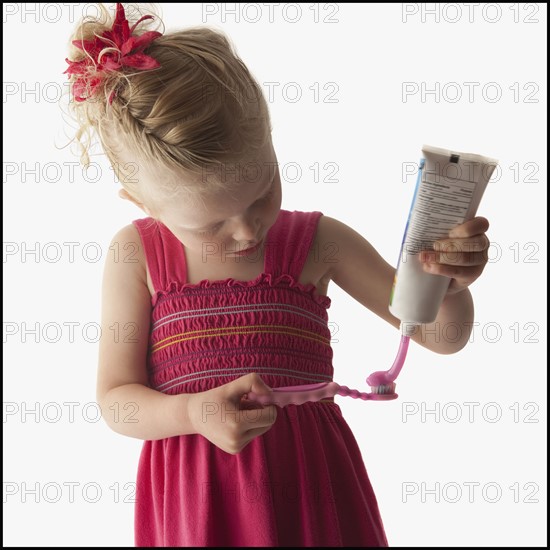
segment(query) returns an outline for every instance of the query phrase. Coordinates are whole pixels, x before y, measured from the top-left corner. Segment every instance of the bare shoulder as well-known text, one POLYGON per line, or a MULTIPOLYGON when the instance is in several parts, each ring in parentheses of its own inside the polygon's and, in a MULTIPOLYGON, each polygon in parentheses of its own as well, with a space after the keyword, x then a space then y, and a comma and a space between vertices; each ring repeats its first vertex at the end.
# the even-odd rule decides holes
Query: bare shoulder
POLYGON ((312 266, 313 279, 317 281, 318 293, 327 295, 329 283, 333 280, 333 276, 335 265, 338 261, 338 247, 335 239, 338 229, 338 220, 325 215, 320 215, 318 222, 314 240, 311 247, 309 261, 312 266))
POLYGON ((123 267, 127 267, 129 271, 133 271, 135 276, 139 277, 145 280, 145 255, 139 233, 137 227, 133 224, 128 224, 117 231, 111 240, 109 251, 111 263, 118 264, 123 267))
POLYGON ((365 237, 347 224, 335 218, 323 215, 319 220, 317 242, 321 257, 326 264, 325 281, 332 281, 360 303, 394 326, 399 322, 389 313, 388 304, 395 273, 395 268, 384 259, 365 237))
POLYGON ((145 283, 151 296, 154 294, 153 286, 147 264, 145 253, 139 232, 135 225, 131 223, 120 229, 113 237, 109 246, 109 251, 111 262, 117 263, 120 271, 124 271, 126 275, 135 278, 145 283))
POLYGON ((339 271, 343 268, 345 255, 350 253, 355 243, 360 239, 365 239, 348 225, 337 219, 323 214, 319 219, 317 230, 316 239, 317 250, 320 257, 326 268, 323 279, 333 280, 338 277, 339 271))

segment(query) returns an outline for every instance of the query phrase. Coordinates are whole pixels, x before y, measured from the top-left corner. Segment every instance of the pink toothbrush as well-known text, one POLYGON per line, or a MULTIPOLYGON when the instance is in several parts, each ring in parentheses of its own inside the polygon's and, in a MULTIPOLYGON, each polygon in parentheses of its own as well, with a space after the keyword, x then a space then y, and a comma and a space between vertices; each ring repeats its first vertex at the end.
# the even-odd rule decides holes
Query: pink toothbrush
POLYGON ((391 394, 365 393, 340 385, 335 382, 325 382, 316 384, 282 387, 272 389, 273 394, 258 395, 253 392, 248 392, 247 399, 259 402, 263 405, 269 405, 273 404, 282 407, 290 404, 299 405, 309 401, 316 401, 336 395, 348 396, 364 400, 391 400, 397 398, 397 394, 391 394))
POLYGON ((378 371, 373 373, 367 378, 367 382, 371 387, 372 393, 365 393, 334 382, 327 382, 314 384, 273 388, 271 394, 259 395, 253 392, 247 394, 246 398, 258 402, 263 405, 269 405, 273 404, 282 407, 290 404, 299 405, 309 401, 317 401, 324 398, 329 398, 337 395, 348 396, 356 399, 380 401, 386 401, 395 399, 399 396, 395 392, 395 381, 401 370, 407 353, 410 337, 406 334, 405 324, 401 323, 401 328, 403 332, 397 356, 391 368, 387 371, 378 371))

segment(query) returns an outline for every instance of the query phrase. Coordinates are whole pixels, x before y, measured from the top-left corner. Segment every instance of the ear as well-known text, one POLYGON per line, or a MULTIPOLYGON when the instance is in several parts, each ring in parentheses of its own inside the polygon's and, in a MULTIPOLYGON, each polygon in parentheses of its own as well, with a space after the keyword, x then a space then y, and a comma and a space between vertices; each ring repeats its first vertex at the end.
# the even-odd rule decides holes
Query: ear
POLYGON ((143 211, 149 216, 152 216, 152 214, 147 206, 140 202, 136 199, 124 189, 120 189, 118 195, 119 193, 119 197, 125 200, 128 200, 133 203, 139 208, 143 211))

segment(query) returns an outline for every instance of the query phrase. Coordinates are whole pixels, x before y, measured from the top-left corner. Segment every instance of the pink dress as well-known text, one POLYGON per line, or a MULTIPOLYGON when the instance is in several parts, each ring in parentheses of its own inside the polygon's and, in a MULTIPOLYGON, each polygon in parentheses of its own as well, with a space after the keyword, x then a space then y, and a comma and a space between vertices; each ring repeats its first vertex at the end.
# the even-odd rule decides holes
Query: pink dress
MULTIPOLYGON (((135 520, 135 546, 388 546, 377 503, 356 439, 333 398, 280 408, 272 429, 252 440, 239 454, 227 454, 200 434, 184 435, 153 441, 144 441, 137 472, 135 520)), ((331 333, 327 324, 331 298, 317 294, 314 284, 302 285, 298 281, 309 253, 320 254, 311 247, 321 212, 281 211, 265 240, 264 271, 254 280, 246 282, 233 279, 187 283, 183 244, 162 224, 150 218, 134 220, 141 237, 154 289, 148 358, 149 386, 167 394, 204 392, 256 371, 270 388, 333 381, 331 333)))

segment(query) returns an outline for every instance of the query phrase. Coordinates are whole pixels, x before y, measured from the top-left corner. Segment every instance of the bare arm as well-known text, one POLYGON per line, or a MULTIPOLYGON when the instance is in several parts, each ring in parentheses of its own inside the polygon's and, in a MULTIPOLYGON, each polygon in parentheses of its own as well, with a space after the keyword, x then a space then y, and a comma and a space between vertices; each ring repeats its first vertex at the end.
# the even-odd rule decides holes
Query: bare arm
MULTIPOLYGON (((330 217, 322 216, 319 222, 319 229, 321 242, 337 244, 337 252, 336 261, 332 264, 327 276, 352 297, 396 328, 400 327, 401 321, 390 313, 388 306, 396 269, 385 261, 370 243, 358 233, 343 223, 330 217)), ((433 323, 420 325, 420 330, 410 339, 424 347, 439 354, 449 354, 457 352, 465 346, 469 338, 474 317, 473 301, 468 288, 458 293, 446 296, 439 311, 436 319, 433 323), (453 327, 460 327, 460 332, 450 329, 453 327), (449 329, 449 338, 445 333, 449 329)))
POLYGON ((102 295, 101 339, 99 345, 99 360, 96 397, 104 419, 110 428, 123 435, 144 440, 156 440, 174 436, 196 433, 190 421, 188 413, 189 394, 170 396, 148 387, 146 364, 151 307, 151 296, 146 283, 145 258, 137 229, 131 224, 118 231, 110 244, 115 244, 121 252, 117 259, 113 253, 108 255, 104 271, 102 295), (126 251, 136 249, 138 253, 130 257, 126 251), (126 243, 131 243, 131 247, 125 248, 126 243))

